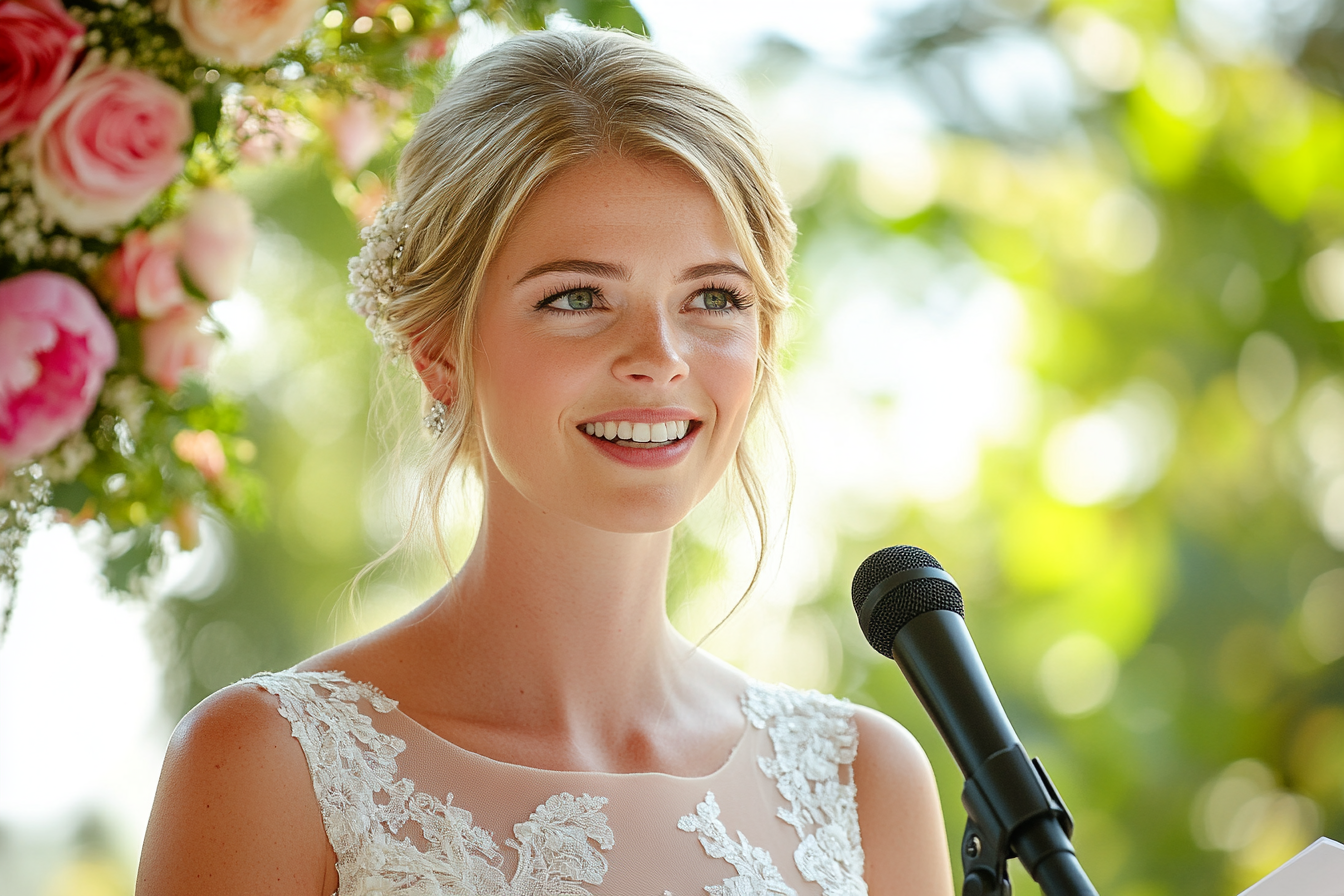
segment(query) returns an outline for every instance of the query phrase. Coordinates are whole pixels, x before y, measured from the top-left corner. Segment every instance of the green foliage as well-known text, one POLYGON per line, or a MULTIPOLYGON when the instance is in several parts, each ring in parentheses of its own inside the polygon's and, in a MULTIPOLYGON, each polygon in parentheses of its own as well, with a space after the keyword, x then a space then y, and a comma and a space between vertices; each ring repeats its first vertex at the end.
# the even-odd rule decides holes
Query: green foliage
POLYGON ((624 0, 561 0, 560 7, 577 21, 596 27, 623 29, 633 33, 647 35, 648 31, 642 17, 634 6, 624 0))
MULTIPOLYGON (((1337 497, 1344 445, 1323 435, 1344 426, 1344 405, 1331 404, 1344 368, 1328 250, 1344 233, 1340 99, 1310 80, 1337 90, 1338 32, 1323 24, 1303 41, 1307 74, 1262 49, 1233 62, 1203 50, 1162 4, 1062 3, 1041 19, 1010 23, 1062 45, 1080 20, 1120 28, 1141 51, 1141 63, 1128 86, 1092 90, 1062 140, 1042 133, 1033 140, 952 120, 934 142, 942 182, 933 205, 896 219, 872 212, 862 188, 841 167, 797 209, 804 291, 815 254, 835 229, 911 239, 948 254, 970 248, 983 267, 1015 286, 1030 323, 1026 361, 1042 401, 1024 440, 986 448, 969 504, 891 507, 886 524, 843 545, 823 600, 841 629, 852 624, 846 581, 863 556, 886 543, 916 543, 938 556, 964 586, 969 626, 1029 752, 1040 753, 1078 819, 1078 851, 1102 893, 1232 895, 1322 834, 1344 840, 1344 775, 1336 755, 1344 729, 1344 639, 1313 629, 1313 619, 1344 626, 1336 572, 1344 563, 1337 497), (1137 492, 1072 497, 1051 481, 1052 443, 1073 423, 1142 391, 1167 409, 1173 443, 1160 475, 1137 492), (1148 227, 1154 251, 1137 260, 1123 256, 1148 227), (1104 215, 1128 208, 1123 225, 1106 237, 1104 215)), ((839 689, 906 722, 933 755, 953 845, 961 828, 960 776, 894 668, 856 647, 844 654, 839 689)), ((918 78, 921 61, 947 45, 974 52, 979 37, 1005 22, 953 12, 937 33, 883 43, 898 71, 918 78)))

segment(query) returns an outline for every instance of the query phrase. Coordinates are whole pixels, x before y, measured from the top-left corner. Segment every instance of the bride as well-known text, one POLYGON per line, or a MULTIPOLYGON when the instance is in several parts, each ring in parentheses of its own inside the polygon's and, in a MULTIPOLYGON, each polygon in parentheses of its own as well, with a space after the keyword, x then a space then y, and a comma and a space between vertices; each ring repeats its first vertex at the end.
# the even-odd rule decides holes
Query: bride
POLYGON ((757 511, 761 500, 742 435, 755 414, 771 412, 793 228, 756 133, 738 110, 665 54, 624 33, 589 31, 524 34, 467 65, 422 120, 398 167, 397 202, 385 208, 356 269, 361 304, 380 342, 411 357, 432 402, 433 464, 422 500, 430 516, 452 470, 471 469, 483 482, 484 508, 477 543, 459 573, 411 614, 282 672, 261 674, 220 691, 188 713, 170 742, 143 849, 137 889, 140 896, 171 894, 529 894, 562 896, 951 894, 945 833, 929 763, 910 734, 882 714, 822 695, 755 681, 690 644, 670 626, 663 604, 673 529, 725 474, 738 476, 757 511))

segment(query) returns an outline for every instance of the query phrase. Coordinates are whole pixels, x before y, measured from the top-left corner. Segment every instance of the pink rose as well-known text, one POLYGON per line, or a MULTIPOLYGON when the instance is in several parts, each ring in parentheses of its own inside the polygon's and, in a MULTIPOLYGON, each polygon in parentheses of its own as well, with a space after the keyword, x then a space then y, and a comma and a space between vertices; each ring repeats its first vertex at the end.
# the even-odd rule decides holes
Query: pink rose
POLYGON ((91 234, 109 226, 123 224, 135 217, 147 202, 176 178, 186 162, 182 148, 194 131, 188 99, 164 83, 140 71, 103 65, 92 57, 85 62, 45 110, 33 134, 34 151, 33 188, 40 203, 74 234, 91 234))
POLYGON ((171 392, 177 389, 184 374, 190 371, 205 371, 218 337, 199 328, 205 313, 205 307, 197 302, 190 302, 174 309, 159 319, 147 322, 140 328, 143 356, 142 369, 147 378, 171 392))
POLYGON ((323 5, 322 0, 159 0, 158 4, 171 25, 177 29, 186 47, 196 55, 209 59, 217 59, 228 65, 254 67, 262 65, 287 44, 301 35, 313 21, 315 12, 323 5))
POLYGON ((247 265, 255 238, 252 208, 244 198, 235 193, 216 189, 201 189, 194 194, 191 206, 182 222, 182 263, 193 284, 211 301, 223 300, 233 293, 247 265))
POLYGON ((180 229, 173 225, 158 227, 152 232, 136 229, 127 234, 122 244, 107 259, 95 280, 95 287, 116 314, 126 318, 156 319, 190 300, 178 272, 178 256, 182 242, 180 229))
POLYGON ((78 280, 50 271, 34 271, 0 282, 0 467, 14 467, 47 452, 82 426, 101 391, 106 371, 115 363, 119 349, 112 327, 92 295, 78 280))
POLYGON ((0 143, 4 143, 37 122, 43 110, 69 77, 85 31, 84 27, 70 18, 58 0, 0 0, 0 143))

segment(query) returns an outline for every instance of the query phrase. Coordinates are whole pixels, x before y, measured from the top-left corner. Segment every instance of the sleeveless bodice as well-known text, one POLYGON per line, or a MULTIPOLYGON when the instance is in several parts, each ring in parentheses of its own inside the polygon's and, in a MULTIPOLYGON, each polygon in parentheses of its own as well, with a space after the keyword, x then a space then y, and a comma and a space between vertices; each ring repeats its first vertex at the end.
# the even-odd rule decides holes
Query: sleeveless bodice
POLYGON ((746 733, 725 764, 708 776, 687 778, 655 773, 617 774, 541 770, 501 762, 464 750, 419 725, 372 685, 349 681, 341 672, 262 673, 249 679, 279 698, 279 708, 306 755, 328 837, 337 856, 338 896, 666 896, 862 896, 866 893, 852 769, 858 738, 851 704, 813 692, 752 681, 742 697, 746 733))

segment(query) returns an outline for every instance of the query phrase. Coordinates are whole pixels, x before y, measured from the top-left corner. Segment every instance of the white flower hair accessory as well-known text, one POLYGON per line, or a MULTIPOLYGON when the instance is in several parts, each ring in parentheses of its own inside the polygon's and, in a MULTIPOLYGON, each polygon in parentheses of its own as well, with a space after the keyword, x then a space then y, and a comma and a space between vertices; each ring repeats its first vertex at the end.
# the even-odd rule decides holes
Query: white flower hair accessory
POLYGON ((398 266, 404 247, 404 235, 407 227, 399 221, 399 203, 391 200, 382 206, 373 221, 360 232, 364 244, 359 254, 349 261, 349 270, 351 289, 347 296, 350 307, 364 318, 377 343, 385 347, 402 348, 401 341, 393 332, 389 324, 388 305, 399 289, 398 266))

